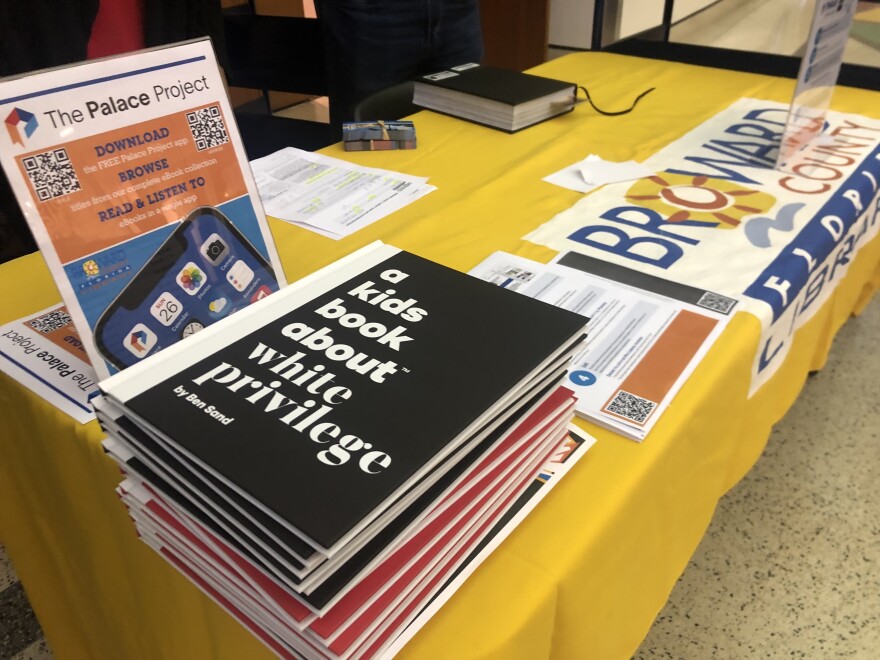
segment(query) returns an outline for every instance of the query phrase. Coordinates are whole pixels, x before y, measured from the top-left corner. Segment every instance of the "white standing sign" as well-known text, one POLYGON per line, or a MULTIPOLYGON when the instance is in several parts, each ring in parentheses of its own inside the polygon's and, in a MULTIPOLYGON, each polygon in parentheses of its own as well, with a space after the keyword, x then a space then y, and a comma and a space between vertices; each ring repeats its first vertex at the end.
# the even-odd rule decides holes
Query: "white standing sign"
POLYGON ((65 307, 59 304, 23 318, 15 320, 0 327, 0 369, 56 407, 83 424, 95 418, 95 414, 89 402, 91 397, 98 393, 97 376, 87 359, 82 342, 65 307))
POLYGON ((85 345, 88 356, 100 377, 130 366, 284 285, 284 278, 246 158, 210 40, 204 39, 0 80, 0 117, 6 130, 0 130, 0 162, 85 345))
POLYGON ((807 148, 822 133, 827 113, 843 60, 843 55, 852 22, 857 6, 857 0, 817 0, 805 54, 801 62, 796 88, 783 135, 776 167, 785 171, 793 171, 794 165, 811 162, 808 157, 816 158, 816 152, 807 148))

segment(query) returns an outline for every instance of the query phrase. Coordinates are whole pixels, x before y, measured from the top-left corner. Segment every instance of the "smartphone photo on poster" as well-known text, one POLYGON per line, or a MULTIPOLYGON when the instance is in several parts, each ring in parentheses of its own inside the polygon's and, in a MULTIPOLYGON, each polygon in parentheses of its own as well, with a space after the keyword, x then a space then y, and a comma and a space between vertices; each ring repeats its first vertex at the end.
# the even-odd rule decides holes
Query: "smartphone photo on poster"
POLYGON ((103 357, 118 370, 124 369, 279 289, 273 268, 226 216, 214 207, 202 206, 191 211, 107 308, 98 320, 94 332, 96 346, 103 357))

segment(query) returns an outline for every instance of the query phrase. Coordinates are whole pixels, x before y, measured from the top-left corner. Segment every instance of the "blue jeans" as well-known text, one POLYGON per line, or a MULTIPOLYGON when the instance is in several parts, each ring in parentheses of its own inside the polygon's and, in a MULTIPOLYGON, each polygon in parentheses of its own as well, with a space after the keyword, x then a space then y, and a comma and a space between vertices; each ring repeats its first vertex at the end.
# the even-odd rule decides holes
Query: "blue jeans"
POLYGON ((337 132, 341 133, 341 122, 352 120, 355 105, 371 93, 424 74, 469 62, 480 62, 483 50, 478 0, 318 0, 318 16, 323 25, 328 72, 331 122, 337 132))

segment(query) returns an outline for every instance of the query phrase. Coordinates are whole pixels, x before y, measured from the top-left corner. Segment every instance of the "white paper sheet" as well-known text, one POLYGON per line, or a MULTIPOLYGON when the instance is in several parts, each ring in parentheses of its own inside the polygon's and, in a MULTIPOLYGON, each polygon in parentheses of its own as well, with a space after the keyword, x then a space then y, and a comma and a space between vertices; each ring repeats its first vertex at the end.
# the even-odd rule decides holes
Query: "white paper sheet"
POLYGON ((581 163, 579 168, 583 179, 586 183, 596 186, 619 182, 635 180, 653 175, 653 171, 635 161, 614 162, 598 159, 600 160, 588 160, 581 163))
POLYGON ((588 317, 586 347, 573 358, 565 384, 574 391, 578 399, 576 410, 578 415, 637 441, 643 440, 708 349, 726 325, 729 316, 687 302, 555 263, 545 264, 498 251, 469 272, 472 276, 588 317))
POLYGON ((546 182, 579 192, 586 193, 606 184, 629 181, 651 176, 653 172, 639 163, 631 160, 622 162, 606 161, 594 153, 583 160, 575 163, 544 178, 546 182))
POLYGON ((418 177, 375 168, 361 167, 346 161, 289 147, 250 162, 264 207, 267 214, 338 240, 384 217, 436 189, 427 183, 427 177, 418 177))

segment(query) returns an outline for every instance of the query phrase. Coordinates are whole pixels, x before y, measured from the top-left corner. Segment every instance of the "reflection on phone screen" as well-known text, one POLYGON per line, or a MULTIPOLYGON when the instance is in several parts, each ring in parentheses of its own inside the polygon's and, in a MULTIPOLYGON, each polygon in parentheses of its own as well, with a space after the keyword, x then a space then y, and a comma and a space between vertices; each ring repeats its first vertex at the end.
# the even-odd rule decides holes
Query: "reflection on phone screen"
POLYGON ((175 230, 102 315, 95 327, 96 344, 106 359, 119 369, 129 366, 228 315, 278 290, 277 280, 270 265, 231 222, 215 208, 202 207, 192 212, 175 230))

